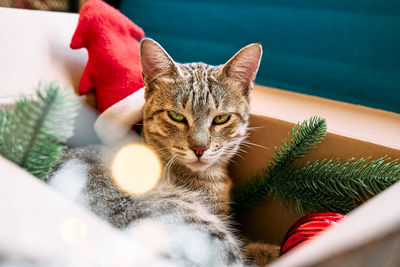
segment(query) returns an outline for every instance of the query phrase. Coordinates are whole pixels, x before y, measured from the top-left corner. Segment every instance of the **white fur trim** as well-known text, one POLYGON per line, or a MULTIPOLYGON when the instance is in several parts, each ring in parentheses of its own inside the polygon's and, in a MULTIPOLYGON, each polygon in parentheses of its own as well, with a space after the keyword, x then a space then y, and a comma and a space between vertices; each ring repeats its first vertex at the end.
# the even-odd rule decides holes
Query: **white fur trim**
POLYGON ((142 88, 137 91, 111 106, 100 115, 94 124, 95 131, 103 143, 108 145, 112 145, 121 142, 127 135, 133 125, 138 122, 142 119, 142 109, 145 102, 144 95, 144 88, 142 88))

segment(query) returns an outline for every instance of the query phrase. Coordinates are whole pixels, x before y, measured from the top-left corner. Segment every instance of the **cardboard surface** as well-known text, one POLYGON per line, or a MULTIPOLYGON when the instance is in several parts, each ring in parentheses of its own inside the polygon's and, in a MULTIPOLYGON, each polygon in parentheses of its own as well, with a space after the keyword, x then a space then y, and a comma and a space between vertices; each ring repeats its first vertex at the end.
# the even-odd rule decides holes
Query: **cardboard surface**
POLYGON ((63 87, 74 88, 78 88, 80 78, 87 60, 87 54, 86 50, 73 51, 69 46, 70 41, 78 21, 78 15, 68 13, 26 10, 7 8, 0 8, 0 25, 4 26, 0 32, 0 76, 0 103, 12 102, 22 94, 28 95, 31 94, 40 82, 46 83, 55 81, 63 87))
POLYGON ((328 99, 261 86, 256 86, 252 92, 252 113, 278 119, 289 122, 296 123, 317 115, 325 118, 327 122, 329 132, 390 147, 395 148, 400 150, 400 114, 366 107, 328 99))

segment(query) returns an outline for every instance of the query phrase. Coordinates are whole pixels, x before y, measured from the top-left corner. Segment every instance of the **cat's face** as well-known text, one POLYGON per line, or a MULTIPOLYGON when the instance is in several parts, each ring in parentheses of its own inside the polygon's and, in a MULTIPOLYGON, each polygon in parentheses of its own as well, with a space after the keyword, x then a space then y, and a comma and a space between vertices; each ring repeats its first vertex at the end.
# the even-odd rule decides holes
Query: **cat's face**
POLYGON ((260 44, 252 44, 242 49, 230 60, 225 65, 213 66, 201 63, 181 64, 174 62, 164 50, 154 41, 150 39, 144 39, 141 43, 141 56, 144 78, 146 103, 144 107, 144 136, 146 143, 153 147, 165 162, 177 162, 195 172, 200 172, 222 164, 226 164, 236 152, 241 142, 246 138, 249 115, 249 91, 253 84, 262 52, 260 44))

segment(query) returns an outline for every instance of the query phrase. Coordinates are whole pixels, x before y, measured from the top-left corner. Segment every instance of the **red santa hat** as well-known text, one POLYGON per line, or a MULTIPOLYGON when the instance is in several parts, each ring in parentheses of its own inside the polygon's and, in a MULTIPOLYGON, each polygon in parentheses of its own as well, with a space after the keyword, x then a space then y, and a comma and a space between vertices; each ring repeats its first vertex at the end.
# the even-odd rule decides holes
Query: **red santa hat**
POLYGON ((121 137, 121 134, 141 119, 141 110, 144 103, 142 72, 140 58, 140 44, 137 39, 144 37, 144 31, 116 9, 100 0, 90 0, 81 8, 78 25, 69 46, 73 49, 86 48, 88 52, 88 61, 80 81, 79 94, 85 94, 91 91, 95 93, 97 110, 101 114, 95 125, 95 129, 101 139, 107 143, 121 137))

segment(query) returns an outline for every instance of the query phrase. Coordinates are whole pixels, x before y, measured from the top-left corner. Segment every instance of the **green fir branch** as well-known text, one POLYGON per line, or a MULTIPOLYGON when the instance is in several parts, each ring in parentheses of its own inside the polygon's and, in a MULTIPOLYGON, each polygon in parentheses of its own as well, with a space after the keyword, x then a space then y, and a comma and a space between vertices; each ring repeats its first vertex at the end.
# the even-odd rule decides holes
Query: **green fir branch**
POLYGON ((296 160, 303 157, 307 152, 317 144, 322 141, 326 134, 327 128, 325 119, 318 117, 313 117, 307 120, 302 123, 297 125, 297 127, 293 127, 291 132, 288 138, 284 140, 282 145, 279 149, 275 147, 274 156, 273 154, 272 162, 268 165, 268 170, 271 175, 285 170, 296 160))
POLYGON ((0 145, 2 141, 1 140, 2 132, 4 131, 8 116, 8 112, 3 108, 0 108, 0 145))
POLYGON ((269 192, 269 180, 276 175, 287 170, 295 160, 301 158, 306 154, 308 150, 312 148, 322 140, 326 134, 327 127, 325 119, 318 117, 313 117, 308 120, 303 122, 292 128, 292 130, 287 139, 284 140, 282 145, 279 149, 275 147, 275 149, 272 161, 266 169, 252 177, 242 186, 234 192, 233 211, 236 213, 245 210, 258 204, 265 200, 269 192))
POLYGON ((4 124, 0 139, 0 154, 22 167, 36 176, 40 178, 46 175, 60 155, 62 150, 65 148, 62 144, 73 134, 74 124, 79 106, 79 102, 71 90, 61 89, 54 84, 50 84, 46 89, 37 88, 37 99, 33 100, 24 97, 16 103, 14 109, 9 112, 6 117, 6 122, 3 118, 0 122, 4 124))
POLYGON ((328 211, 346 213, 350 211, 369 198, 379 193, 400 180, 400 163, 396 160, 390 161, 386 158, 381 158, 377 160, 361 159, 357 160, 351 159, 345 162, 337 160, 327 160, 310 163, 301 168, 280 173, 275 175, 273 179, 269 180, 268 189, 268 195, 281 199, 286 205, 299 214, 303 214, 306 212, 328 211))

